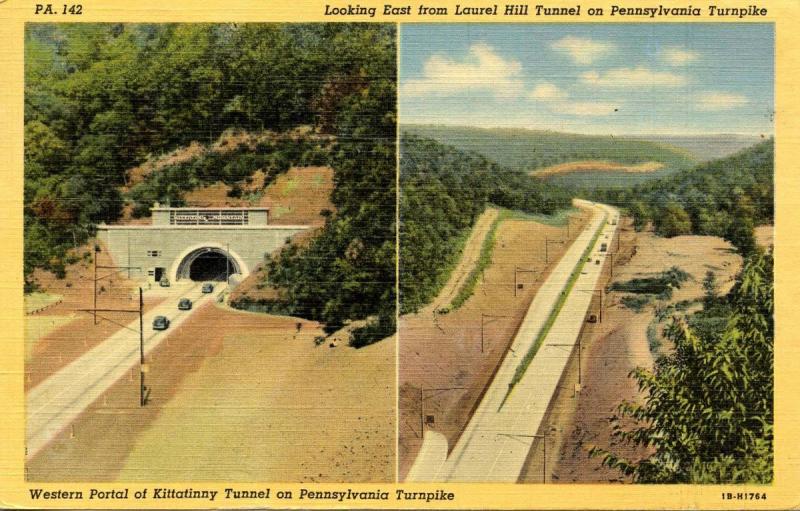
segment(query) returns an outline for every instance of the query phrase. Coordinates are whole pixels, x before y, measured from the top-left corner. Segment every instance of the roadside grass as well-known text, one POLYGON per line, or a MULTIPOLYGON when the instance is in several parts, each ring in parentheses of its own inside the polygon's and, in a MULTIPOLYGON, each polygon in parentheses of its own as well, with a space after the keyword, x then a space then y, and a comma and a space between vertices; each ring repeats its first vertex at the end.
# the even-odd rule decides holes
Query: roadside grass
POLYGON ((598 227, 592 239, 582 254, 577 265, 572 272, 559 297, 542 328, 538 334, 534 342, 519 364, 511 381, 508 389, 499 408, 503 406, 516 385, 522 378, 544 340, 555 322, 583 268, 586 263, 586 259, 594 247, 607 221, 607 213, 598 227))
POLYGON ((507 210, 501 210, 489 229, 483 241, 479 257, 474 267, 470 272, 452 301, 449 308, 450 311, 456 310, 462 306, 473 294, 479 278, 482 272, 491 264, 492 254, 495 245, 497 228, 502 221, 508 218, 507 210))
MULTIPOLYGON (((505 220, 520 220, 531 221, 550 226, 562 226, 567 224, 569 216, 579 212, 579 208, 570 208, 559 211, 551 215, 537 214, 531 214, 516 210, 501 208, 497 217, 491 226, 484 239, 478 261, 464 282, 446 312, 459 309, 473 294, 481 273, 490 265, 496 238, 496 232, 500 223, 505 220)), ((449 276, 452 267, 442 275, 449 276)), ((463 240, 461 248, 459 254, 463 248, 463 240)))
POLYGON ((63 298, 61 295, 51 294, 40 292, 35 292, 24 295, 24 305, 26 314, 42 309, 52 304, 57 302, 63 298))
POLYGON ((426 304, 432 299, 436 298, 446 284, 455 268, 458 266, 471 232, 471 228, 466 228, 456 237, 453 243, 454 247, 450 257, 437 277, 435 285, 431 291, 431 295, 425 301, 426 304))

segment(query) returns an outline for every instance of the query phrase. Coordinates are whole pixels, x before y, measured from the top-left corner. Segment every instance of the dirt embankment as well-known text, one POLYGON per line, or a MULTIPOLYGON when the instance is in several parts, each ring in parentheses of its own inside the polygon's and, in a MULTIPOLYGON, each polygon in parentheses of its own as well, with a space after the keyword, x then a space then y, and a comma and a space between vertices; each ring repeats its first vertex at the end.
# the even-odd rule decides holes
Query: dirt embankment
POLYGON ((27 481, 142 481, 165 480, 368 482, 386 482, 394 480, 395 456, 395 345, 393 337, 360 350, 344 347, 315 346, 312 339, 322 331, 317 323, 301 319, 240 312, 209 303, 195 313, 192 321, 178 328, 148 356, 149 370, 146 383, 151 390, 149 405, 139 408, 138 367, 114 385, 27 465, 27 481))
POLYGON ((434 301, 420 311, 418 315, 432 314, 436 309, 447 308, 458 293, 467 278, 478 262, 484 241, 500 212, 497 208, 489 207, 478 217, 466 242, 458 264, 452 271, 449 278, 434 301))
POLYGON ((294 139, 314 137, 322 141, 332 141, 332 137, 314 134, 313 129, 309 126, 301 126, 281 135, 268 130, 257 132, 250 132, 239 130, 228 130, 222 133, 215 142, 209 145, 205 145, 195 141, 184 147, 180 147, 160 156, 150 158, 142 164, 127 171, 127 179, 126 190, 141 182, 149 175, 166 167, 187 162, 210 152, 219 153, 227 153, 244 144, 253 150, 261 142, 273 140, 285 134, 294 139))
POLYGON ((185 194, 185 201, 189 206, 212 207, 270 207, 269 223, 273 225, 307 225, 318 227, 324 225, 324 218, 320 213, 324 210, 334 211, 335 207, 329 199, 333 188, 333 170, 329 167, 294 167, 280 176, 263 191, 264 175, 262 171, 256 171, 251 182, 242 186, 242 197, 234 198, 227 196, 232 187, 221 182, 195 189, 185 194))
POLYGON ((614 162, 595 160, 590 160, 586 161, 577 161, 558 164, 533 171, 529 174, 535 177, 544 178, 556 175, 583 172, 612 172, 635 173, 649 173, 657 171, 665 167, 663 163, 653 161, 636 164, 623 164, 614 162))
MULTIPOLYGON (((556 240, 566 241, 567 227, 545 225, 529 220, 512 219, 501 222, 498 227, 491 263, 479 280, 473 295, 462 307, 447 314, 433 314, 433 306, 417 314, 400 317, 399 398, 399 480, 405 477, 421 445, 423 428, 432 428, 446 436, 450 447, 454 446, 507 349, 536 291, 549 269, 560 257, 569 243, 552 243, 556 240), (515 290, 515 280, 523 287, 515 290)), ((572 240, 588 219, 588 213, 582 213, 571 221, 569 232, 572 240)), ((478 253, 484 238, 476 235, 464 249, 465 259, 470 260, 469 254, 478 253)), ((431 304, 445 303, 445 297, 439 296, 431 304)))
MULTIPOLYGON (((293 237, 291 243, 302 245, 310 241, 324 224, 325 219, 321 212, 326 210, 334 211, 335 207, 329 199, 333 189, 333 169, 326 167, 295 167, 279 177, 269 185, 257 205, 270 207, 270 225, 308 225, 312 228, 293 237)), ((278 292, 264 284, 265 278, 263 267, 259 266, 232 292, 231 300, 247 297, 254 300, 279 298, 278 292)), ((197 200, 198 195, 210 191, 207 187, 193 192, 186 196, 197 200)), ((218 193, 218 200, 223 200, 227 189, 221 182, 216 187, 223 186, 224 190, 218 193)))
MULTIPOLYGON (((650 232, 634 233, 629 219, 624 219, 619 249, 614 242, 610 248, 614 254, 613 278, 609 260, 607 264, 606 282, 624 282, 634 278, 649 277, 675 266, 689 273, 692 277, 676 290, 670 300, 653 302, 638 313, 624 306, 619 300, 630 293, 610 292, 605 295, 602 323, 587 324, 581 337, 582 357, 582 390, 576 394, 574 387, 578 377, 577 358, 575 354, 556 397, 552 403, 547 428, 547 481, 566 483, 591 483, 630 482, 630 478, 623 477, 619 471, 602 466, 601 458, 588 458, 588 450, 595 445, 634 460, 646 455, 648 451, 614 443, 609 418, 615 415, 619 404, 625 400, 636 402, 642 399, 635 381, 627 375, 636 367, 652 367, 654 357, 669 347, 665 346, 652 351, 648 341, 648 327, 654 320, 654 308, 687 300, 699 300, 703 295, 702 282, 707 270, 715 271, 720 295, 728 292, 741 265, 741 258, 726 241, 708 236, 683 236, 669 239, 656 237, 650 232)), ((541 482, 542 476, 541 460, 533 456, 522 481, 541 482)))
MULTIPOLYGON (((110 312, 98 313, 99 320, 96 325, 92 315, 80 310, 93 308, 94 276, 94 266, 91 260, 92 243, 75 251, 79 255, 88 254, 77 262, 66 267, 66 278, 58 279, 51 273, 38 269, 33 272, 33 280, 43 292, 63 296, 61 301, 37 313, 26 316, 26 341, 25 390, 30 389, 116 332, 136 319, 137 314, 110 312)), ((128 270, 97 269, 97 304, 97 308, 138 310, 139 304, 137 277, 137 270, 131 270, 131 279, 128 279, 128 270)), ((97 242, 101 249, 97 254, 97 266, 113 266, 114 263, 102 243, 97 242)), ((160 303, 164 298, 146 296, 144 306, 145 312, 160 303)))

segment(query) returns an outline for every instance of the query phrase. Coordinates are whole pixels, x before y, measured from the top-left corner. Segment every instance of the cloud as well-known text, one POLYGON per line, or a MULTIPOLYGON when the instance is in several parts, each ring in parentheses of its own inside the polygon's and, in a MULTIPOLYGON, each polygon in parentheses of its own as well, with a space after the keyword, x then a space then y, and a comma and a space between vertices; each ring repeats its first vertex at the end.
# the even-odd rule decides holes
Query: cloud
POLYGON ((736 94, 721 92, 706 92, 698 95, 696 99, 696 106, 699 110, 708 111, 719 111, 730 110, 747 104, 750 101, 744 96, 736 94))
POLYGON ((566 99, 569 96, 567 92, 561 89, 552 83, 543 82, 536 85, 536 86, 530 94, 530 99, 549 101, 566 99))
POLYGON ((615 50, 616 46, 612 43, 571 36, 567 36, 551 44, 551 48, 554 50, 567 53, 576 64, 587 65, 592 63, 597 59, 615 50))
POLYGON ((586 84, 602 87, 616 88, 654 87, 652 86, 665 87, 674 87, 684 85, 687 81, 685 76, 668 72, 653 71, 643 66, 633 68, 617 68, 608 70, 601 74, 596 71, 588 71, 581 74, 581 81, 586 84))
POLYGON ((428 95, 449 96, 467 92, 488 92, 498 98, 515 97, 522 93, 524 86, 521 76, 522 66, 518 61, 505 59, 496 53, 492 47, 484 43, 478 43, 471 46, 465 59, 458 61, 443 55, 432 55, 424 65, 422 78, 410 79, 401 84, 402 94, 409 96, 423 96, 428 95))
POLYGON ((661 51, 660 56, 663 61, 673 66, 681 66, 686 65, 699 59, 699 54, 679 47, 668 47, 661 51))

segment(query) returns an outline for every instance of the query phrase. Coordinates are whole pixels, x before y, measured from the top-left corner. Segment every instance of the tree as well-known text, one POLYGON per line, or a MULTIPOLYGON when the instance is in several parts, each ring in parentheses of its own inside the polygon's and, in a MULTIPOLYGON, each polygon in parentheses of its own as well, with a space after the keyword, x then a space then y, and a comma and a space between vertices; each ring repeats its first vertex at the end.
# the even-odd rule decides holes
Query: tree
POLYGON ((608 451, 592 448, 591 456, 603 456, 603 462, 642 483, 769 483, 772 479, 773 445, 773 353, 774 323, 773 259, 771 254, 757 253, 747 259, 728 298, 731 307, 724 330, 696 332, 680 319, 673 320, 665 335, 676 345, 673 353, 658 360, 653 371, 638 367, 632 374, 644 396, 644 404, 625 402, 620 407, 620 416, 614 419, 614 436, 624 443, 650 447, 655 453, 640 460, 628 460, 608 451), (632 418, 636 423, 632 428, 620 426, 620 418, 632 418))
POLYGON ((725 233, 724 237, 740 250, 740 252, 745 256, 753 253, 757 246, 754 233, 755 225, 754 220, 756 213, 751 201, 747 196, 738 196, 736 202, 736 206, 733 213, 731 222, 725 233))
POLYGON ((635 231, 642 231, 646 226, 650 218, 650 213, 642 201, 633 201, 628 207, 629 213, 633 218, 635 231))
POLYGON ((656 233, 661 236, 672 237, 692 233, 692 228, 691 220, 688 214, 678 202, 671 201, 665 206, 655 220, 656 233))
POLYGON ((715 273, 710 269, 706 274, 702 284, 704 291, 705 295, 704 300, 706 304, 706 307, 710 306, 716 300, 717 290, 717 286, 716 277, 715 273))

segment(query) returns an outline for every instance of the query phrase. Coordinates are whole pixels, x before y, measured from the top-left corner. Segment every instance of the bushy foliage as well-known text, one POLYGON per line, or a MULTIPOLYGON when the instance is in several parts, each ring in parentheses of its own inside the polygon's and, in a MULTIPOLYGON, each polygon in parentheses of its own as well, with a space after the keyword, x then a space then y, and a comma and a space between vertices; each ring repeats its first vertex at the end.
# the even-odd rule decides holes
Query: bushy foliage
MULTIPOLYGON (((125 201, 119 189, 128 182, 126 171, 149 157, 193 142, 210 143, 227 129, 282 132, 299 125, 312 125, 321 133, 348 135, 363 95, 373 84, 367 70, 373 57, 387 49, 379 41, 394 34, 392 26, 373 24, 34 24, 25 26, 25 275, 37 267, 59 269, 67 249, 85 241, 97 223, 118 219, 125 201)), ((262 163, 279 170, 305 159, 318 162, 328 157, 298 141, 296 155, 287 144, 265 163, 260 155, 237 154, 232 161, 209 153, 196 161, 151 178, 132 192, 139 214, 145 214, 154 199, 179 204, 182 190, 220 175, 228 181, 237 180, 262 163), (189 176, 178 175, 190 168, 189 176)), ((350 180, 343 175, 336 182, 350 180)))
MULTIPOLYGON (((336 330, 348 320, 368 318, 368 325, 353 332, 351 343, 362 346, 386 337, 395 330, 396 208, 396 94, 395 35, 393 26, 368 25, 358 31, 342 32, 332 40, 338 58, 352 68, 340 76, 353 80, 346 86, 340 83, 328 94, 343 94, 337 110, 326 113, 326 122, 332 123, 338 141, 333 149, 334 189, 331 199, 337 211, 328 216, 322 230, 304 247, 290 246, 267 263, 268 283, 278 288, 291 313, 325 322, 327 331, 336 330)), ((334 98, 325 96, 326 105, 334 98)))
POLYGON ((523 173, 503 167, 477 154, 460 150, 429 139, 403 133, 401 137, 400 274, 401 313, 414 312, 430 301, 444 283, 446 271, 457 257, 464 232, 470 228, 488 204, 533 213, 551 213, 570 206, 570 197, 561 189, 534 179, 523 173))
POLYGON ((182 206, 184 193, 200 186, 220 181, 233 187, 229 196, 241 196, 241 184, 246 181, 258 170, 264 171, 264 188, 273 182, 280 174, 285 172, 293 165, 303 166, 308 165, 331 164, 330 144, 320 142, 309 136, 298 136, 280 135, 267 142, 260 142, 253 151, 247 144, 242 144, 231 150, 221 152, 215 151, 206 151, 201 155, 185 162, 167 166, 149 174, 144 181, 132 186, 126 197, 134 204, 133 213, 134 217, 149 216, 154 201, 175 206, 182 206))
POLYGON ((635 427, 622 426, 615 418, 614 435, 618 441, 653 449, 653 454, 639 460, 629 460, 608 451, 593 448, 592 455, 602 455, 605 464, 618 469, 642 483, 769 483, 772 479, 773 451, 773 360, 774 321, 773 260, 771 254, 755 253, 747 259, 734 287, 726 298, 727 307, 704 311, 697 314, 704 322, 715 321, 718 328, 695 328, 696 320, 685 321, 677 319, 665 329, 665 335, 674 345, 674 351, 658 360, 653 371, 637 368, 632 374, 644 396, 643 404, 625 402, 620 408, 621 417, 635 420, 635 427))
POLYGON ((655 276, 651 277, 636 278, 623 282, 614 282, 610 287, 611 290, 635 293, 661 295, 670 291, 674 288, 680 288, 681 284, 687 280, 690 276, 688 273, 675 266, 655 276))
POLYGON ((594 197, 626 208, 633 217, 637 229, 643 228, 648 222, 652 221, 658 234, 666 236, 685 234, 696 234, 720 236, 729 241, 745 255, 752 253, 756 247, 753 231, 755 225, 774 222, 774 141, 770 139, 728 157, 704 163, 666 178, 653 181, 624 190, 618 189, 594 193, 594 197))

